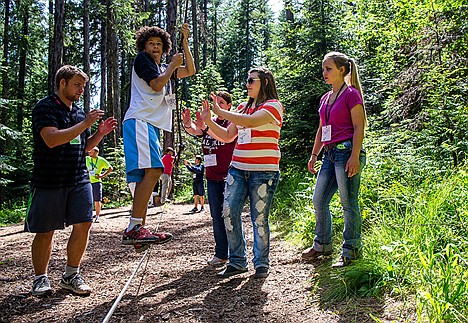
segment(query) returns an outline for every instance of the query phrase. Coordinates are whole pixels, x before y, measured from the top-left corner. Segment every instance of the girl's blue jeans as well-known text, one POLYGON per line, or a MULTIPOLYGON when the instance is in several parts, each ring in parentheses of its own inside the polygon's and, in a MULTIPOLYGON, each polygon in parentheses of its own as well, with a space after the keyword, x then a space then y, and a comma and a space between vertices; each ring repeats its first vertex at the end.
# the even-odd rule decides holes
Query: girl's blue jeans
POLYGON ((349 179, 345 169, 346 164, 351 154, 352 141, 347 141, 332 149, 325 151, 315 187, 313 198, 316 222, 314 244, 313 248, 317 251, 324 252, 332 252, 332 219, 329 205, 334 194, 338 189, 344 216, 344 224, 342 252, 342 256, 355 259, 361 246, 361 236, 362 218, 359 207, 358 198, 360 184, 361 174, 366 162, 366 155, 364 149, 360 153, 360 172, 349 179))
POLYGON ((269 222, 268 218, 273 199, 274 193, 278 184, 280 175, 279 171, 247 171, 241 170, 231 167, 227 176, 224 195, 223 214, 228 240, 229 250, 229 264, 237 269, 246 268, 248 263, 245 235, 242 224, 241 214, 248 196, 250 203, 250 215, 253 226, 253 263, 255 268, 262 267, 269 267, 270 235, 269 222))

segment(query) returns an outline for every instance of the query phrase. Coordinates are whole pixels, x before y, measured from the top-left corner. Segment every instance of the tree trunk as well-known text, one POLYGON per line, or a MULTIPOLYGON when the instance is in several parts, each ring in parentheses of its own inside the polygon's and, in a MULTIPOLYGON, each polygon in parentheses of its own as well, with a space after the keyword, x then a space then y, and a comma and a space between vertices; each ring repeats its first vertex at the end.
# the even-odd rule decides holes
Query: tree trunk
POLYGON ((54 34, 52 42, 50 45, 49 52, 52 56, 49 56, 49 92, 51 93, 55 91, 54 82, 55 74, 57 70, 61 67, 63 63, 64 41, 63 32, 65 20, 65 0, 55 0, 55 8, 49 7, 50 13, 54 15, 54 34))
POLYGON ((212 32, 213 36, 213 52, 212 57, 213 65, 216 66, 217 62, 217 35, 218 29, 217 10, 217 2, 216 2, 214 10, 213 23, 213 28, 212 32))
POLYGON ((84 43, 83 50, 84 51, 83 56, 84 60, 83 64, 84 68, 84 73, 86 73, 90 79, 87 83, 85 87, 84 96, 83 94, 84 100, 84 111, 87 113, 90 109, 90 90, 91 86, 90 63, 90 31, 89 24, 90 20, 89 15, 89 8, 90 0, 83 0, 83 39, 84 43))
MULTIPOLYGON (((8 77, 8 64, 9 42, 9 30, 10 8, 10 0, 5 0, 4 26, 3 41, 3 52, 2 75, 2 98, 7 99, 8 97, 9 84, 8 77)), ((2 108, 0 114, 0 124, 6 125, 7 121, 7 109, 2 108)), ((0 141, 1 142, 0 147, 0 155, 3 155, 5 151, 5 145, 4 141, 0 141)))
MULTIPOLYGON (((176 24, 177 10, 177 0, 167 0, 167 9, 166 14, 167 18, 166 23, 166 30, 171 36, 171 40, 173 45, 171 50, 170 57, 176 53, 177 49, 176 29, 175 28, 176 24)), ((163 146, 163 150, 169 147, 173 147, 177 150, 174 146, 174 139, 175 123, 174 119, 178 116, 173 114, 173 124, 172 126, 173 132, 164 131, 163 146)), ((177 80, 172 81, 172 87, 175 91, 177 89, 176 84, 177 80)))
POLYGON ((284 3, 285 8, 286 12, 286 20, 290 22, 293 22, 294 20, 294 16, 292 10, 293 9, 292 0, 285 0, 284 3))
POLYGON ((202 32, 202 57, 203 55, 202 64, 203 68, 206 68, 207 62, 207 54, 208 56, 207 49, 207 44, 208 40, 207 31, 208 20, 207 13, 207 0, 203 0, 203 9, 202 7, 203 14, 203 18, 202 25, 203 23, 202 32))
POLYGON ((199 69, 199 37, 197 21, 197 0, 193 0, 191 1, 192 21, 192 25, 193 45, 193 54, 195 66, 198 71, 199 69))
MULTIPOLYGON (((100 97, 100 110, 106 111, 107 103, 106 105, 107 92, 106 88, 107 84, 107 25, 108 25, 107 21, 107 17, 104 13, 101 18, 101 59, 100 68, 101 74, 100 97)), ((106 0, 102 0, 102 4, 105 8, 106 0)))
MULTIPOLYGON (((28 43, 27 38, 29 34, 29 10, 30 6, 28 2, 22 6, 23 16, 22 36, 20 44, 19 70, 18 79, 18 95, 17 118, 17 127, 18 131, 23 132, 23 122, 24 100, 25 79, 26 73, 26 54, 28 50, 28 43)), ((21 150, 18 150, 17 154, 21 155, 21 150)))
MULTIPOLYGON (((112 12, 111 0, 108 0, 107 9, 107 49, 108 47, 107 72, 108 79, 107 86, 107 99, 108 107, 107 116, 112 115, 118 120, 121 120, 120 97, 120 89, 118 61, 118 44, 117 35, 115 31, 113 17, 115 16, 113 10, 112 12)), ((114 148, 117 147, 117 140, 120 136, 120 130, 119 128, 114 132, 110 133, 108 137, 114 148)))

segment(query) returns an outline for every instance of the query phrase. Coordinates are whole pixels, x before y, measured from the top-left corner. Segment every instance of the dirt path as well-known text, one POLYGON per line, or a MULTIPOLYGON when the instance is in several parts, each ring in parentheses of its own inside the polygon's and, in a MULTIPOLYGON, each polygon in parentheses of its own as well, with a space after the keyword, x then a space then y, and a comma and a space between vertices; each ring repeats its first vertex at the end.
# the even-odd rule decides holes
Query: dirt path
MULTIPOLYGON (((174 240, 168 244, 152 247, 148 257, 143 262, 133 281, 109 322, 375 322, 369 314, 379 318, 383 322, 400 322, 398 308, 391 300, 355 299, 325 308, 313 286, 315 271, 314 265, 301 262, 298 250, 276 237, 272 236, 271 273, 267 279, 253 279, 254 270, 251 264, 247 273, 227 279, 215 278, 216 271, 206 265, 206 260, 212 257, 213 242, 210 213, 186 214, 192 205, 168 205, 149 209, 148 225, 153 228, 161 218, 160 230, 174 233, 174 240)), ((88 249, 82 265, 82 274, 94 290, 90 297, 75 296, 60 289, 58 283, 64 266, 66 246, 69 229, 56 233, 52 257, 49 268, 49 275, 54 292, 51 296, 42 298, 31 296, 32 272, 30 257, 30 247, 33 235, 23 233, 21 225, 0 228, 0 322, 101 322, 104 318, 140 260, 143 254, 136 254, 131 247, 120 245, 121 231, 128 224, 128 208, 104 210, 101 222, 93 225, 88 249)), ((252 245, 251 223, 246 212, 243 219, 246 227, 249 253, 252 245)))

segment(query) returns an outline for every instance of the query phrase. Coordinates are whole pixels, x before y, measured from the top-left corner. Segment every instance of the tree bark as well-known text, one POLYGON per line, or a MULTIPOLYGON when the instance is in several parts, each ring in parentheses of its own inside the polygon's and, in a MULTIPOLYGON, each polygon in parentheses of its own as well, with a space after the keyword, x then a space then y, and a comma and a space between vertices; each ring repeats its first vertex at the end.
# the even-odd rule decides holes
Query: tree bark
MULTIPOLYGON (((166 31, 171 35, 172 47, 171 52, 169 56, 171 57, 176 53, 177 49, 176 28, 175 29, 176 24, 177 10, 177 0, 167 0, 166 20, 166 31)), ((179 116, 173 114, 173 124, 172 126, 173 132, 164 131, 163 146, 163 151, 168 147, 174 147, 175 150, 174 144, 175 118, 179 116)), ((177 80, 172 80, 172 87, 174 90, 177 89, 176 84, 177 80)))
POLYGON ((192 21, 192 26, 193 48, 193 54, 195 66, 198 71, 199 69, 199 60, 200 62, 199 53, 199 37, 197 21, 197 0, 193 0, 191 1, 192 21))
POLYGON ((54 84, 55 74, 57 70, 61 67, 63 63, 64 41, 63 32, 65 20, 65 0, 55 0, 55 8, 49 5, 49 11, 53 14, 54 18, 54 31, 52 43, 50 45, 49 70, 49 91, 50 93, 54 92, 55 88, 54 84))
MULTIPOLYGON (((26 56, 28 44, 27 38, 29 34, 29 10, 30 6, 28 2, 27 4, 22 5, 23 17, 22 36, 20 44, 20 56, 18 80, 18 95, 17 118, 17 127, 18 131, 23 132, 23 122, 24 100, 25 81, 26 73, 26 56)), ((18 150, 18 154, 21 155, 21 150, 18 150)))
MULTIPOLYGON (((107 17, 105 13, 101 18, 101 55, 100 70, 101 74, 100 91, 100 109, 106 112, 107 108, 106 100, 107 98, 107 51, 107 17)), ((106 0, 102 0, 103 8, 106 4, 106 0)))
POLYGON ((83 50, 84 51, 83 56, 84 61, 83 63, 84 69, 84 73, 86 73, 90 79, 87 83, 85 87, 84 96, 83 94, 84 100, 84 111, 87 113, 90 109, 90 90, 91 86, 90 63, 90 36, 89 19, 90 21, 89 14, 89 6, 90 0, 83 0, 83 39, 84 43, 83 50))

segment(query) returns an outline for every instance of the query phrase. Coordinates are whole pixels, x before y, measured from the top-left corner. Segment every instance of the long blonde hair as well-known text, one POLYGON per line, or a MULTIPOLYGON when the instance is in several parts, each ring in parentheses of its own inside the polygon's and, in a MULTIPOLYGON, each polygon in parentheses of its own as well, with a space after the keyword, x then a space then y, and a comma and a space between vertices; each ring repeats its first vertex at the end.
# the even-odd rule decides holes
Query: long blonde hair
POLYGON ((366 123, 367 125, 367 118, 365 106, 364 101, 364 97, 359 75, 358 69, 357 65, 353 59, 342 53, 338 52, 330 52, 324 56, 324 61, 329 58, 332 59, 337 68, 344 67, 344 72, 345 80, 348 86, 352 86, 357 89, 360 94, 362 99, 366 123))

